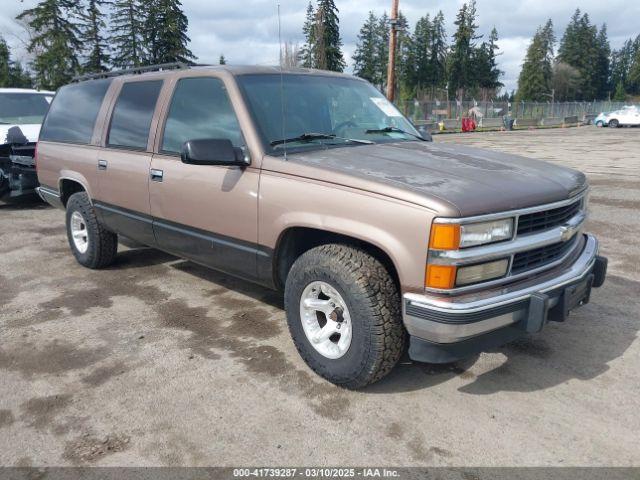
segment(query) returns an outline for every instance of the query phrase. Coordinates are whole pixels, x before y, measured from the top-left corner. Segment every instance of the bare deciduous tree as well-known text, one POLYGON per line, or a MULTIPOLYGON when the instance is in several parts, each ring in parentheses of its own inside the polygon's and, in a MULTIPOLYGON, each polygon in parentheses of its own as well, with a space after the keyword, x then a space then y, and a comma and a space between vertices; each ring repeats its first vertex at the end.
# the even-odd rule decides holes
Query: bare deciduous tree
POLYGON ((293 68, 300 67, 302 62, 301 59, 301 51, 298 44, 294 44, 290 42, 286 42, 281 46, 280 59, 280 64, 282 68, 293 68))

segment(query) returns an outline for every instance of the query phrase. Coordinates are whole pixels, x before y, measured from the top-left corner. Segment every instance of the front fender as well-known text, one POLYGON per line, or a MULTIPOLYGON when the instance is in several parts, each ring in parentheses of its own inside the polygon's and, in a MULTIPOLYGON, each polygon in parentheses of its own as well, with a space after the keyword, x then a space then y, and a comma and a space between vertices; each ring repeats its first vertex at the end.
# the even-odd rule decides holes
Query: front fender
POLYGON ((392 261, 397 271, 403 292, 424 291, 424 279, 430 226, 434 213, 425 208, 390 198, 341 186, 295 178, 263 173, 260 186, 259 244, 275 249, 282 234, 291 228, 299 227, 312 228, 348 236, 372 244, 386 253, 392 261))

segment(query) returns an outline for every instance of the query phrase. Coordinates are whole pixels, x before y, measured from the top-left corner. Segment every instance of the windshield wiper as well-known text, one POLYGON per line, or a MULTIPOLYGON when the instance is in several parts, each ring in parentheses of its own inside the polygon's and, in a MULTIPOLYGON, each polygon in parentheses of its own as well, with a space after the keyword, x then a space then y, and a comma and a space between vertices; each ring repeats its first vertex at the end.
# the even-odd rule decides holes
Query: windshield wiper
POLYGON ((420 135, 417 135, 399 128, 397 127, 388 126, 388 127, 377 129, 369 129, 365 131, 366 134, 381 133, 399 133, 411 136, 422 141, 428 141, 420 135))
POLYGON ((340 137, 334 134, 318 133, 304 133, 299 136, 291 138, 275 140, 269 143, 271 146, 275 146, 280 145, 287 143, 300 142, 305 142, 315 140, 323 140, 321 139, 329 140, 338 139, 356 143, 367 144, 372 144, 375 143, 367 140, 365 140, 348 138, 344 137, 340 137))

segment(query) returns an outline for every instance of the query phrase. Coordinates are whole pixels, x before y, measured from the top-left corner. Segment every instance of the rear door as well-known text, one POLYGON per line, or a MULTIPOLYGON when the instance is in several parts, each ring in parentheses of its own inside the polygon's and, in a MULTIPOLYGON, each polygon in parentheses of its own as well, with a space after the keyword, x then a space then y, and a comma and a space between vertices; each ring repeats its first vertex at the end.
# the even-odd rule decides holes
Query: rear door
POLYGON ((249 279, 256 278, 257 238, 257 220, 259 169, 253 166, 242 168, 234 166, 194 165, 181 163, 180 153, 183 142, 194 139, 228 139, 237 147, 247 150, 243 136, 225 84, 222 79, 211 76, 195 76, 178 79, 164 119, 159 129, 159 153, 154 156, 151 167, 150 198, 155 233, 159 245, 162 249, 229 273, 249 279))
POLYGON ((112 110, 104 145, 97 162, 98 180, 98 196, 94 203, 107 227, 118 233, 147 245, 155 244, 152 225, 149 198, 149 173, 152 155, 150 133, 158 99, 163 83, 161 79, 130 81, 123 83, 112 110))

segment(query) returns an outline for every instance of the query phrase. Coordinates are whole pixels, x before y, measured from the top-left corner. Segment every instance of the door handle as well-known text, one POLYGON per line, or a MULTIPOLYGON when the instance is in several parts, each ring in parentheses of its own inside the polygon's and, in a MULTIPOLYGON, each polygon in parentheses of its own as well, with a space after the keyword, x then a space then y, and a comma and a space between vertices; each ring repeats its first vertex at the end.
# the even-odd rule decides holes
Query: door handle
POLYGON ((150 177, 152 181, 161 182, 163 181, 163 170, 155 169, 151 169, 150 172, 150 177))
POLYGON ((108 165, 106 160, 98 160, 98 170, 107 170, 107 165, 108 165))

